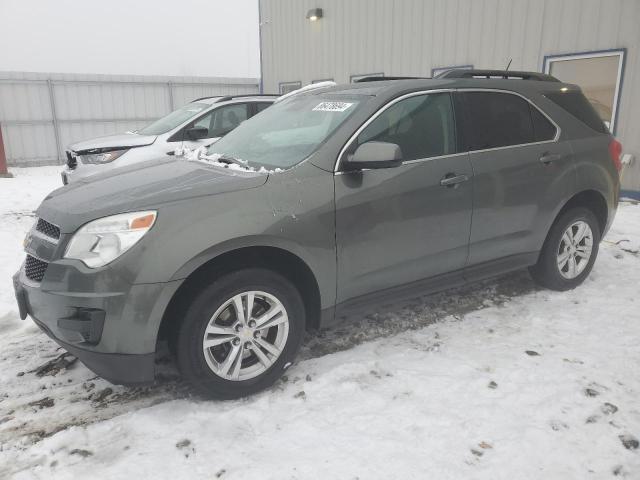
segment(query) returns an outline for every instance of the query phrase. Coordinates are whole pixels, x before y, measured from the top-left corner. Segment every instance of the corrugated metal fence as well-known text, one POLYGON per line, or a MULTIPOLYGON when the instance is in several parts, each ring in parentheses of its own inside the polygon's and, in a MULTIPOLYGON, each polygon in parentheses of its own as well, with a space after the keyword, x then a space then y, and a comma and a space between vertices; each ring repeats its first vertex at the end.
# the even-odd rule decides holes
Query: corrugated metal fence
POLYGON ((14 166, 29 166, 62 163, 65 146, 74 142, 102 135, 138 129, 178 107, 197 98, 207 96, 257 93, 259 89, 258 80, 253 78, 127 76, 105 75, 51 74, 13 72, 0 72, 0 121, 8 164, 14 166))

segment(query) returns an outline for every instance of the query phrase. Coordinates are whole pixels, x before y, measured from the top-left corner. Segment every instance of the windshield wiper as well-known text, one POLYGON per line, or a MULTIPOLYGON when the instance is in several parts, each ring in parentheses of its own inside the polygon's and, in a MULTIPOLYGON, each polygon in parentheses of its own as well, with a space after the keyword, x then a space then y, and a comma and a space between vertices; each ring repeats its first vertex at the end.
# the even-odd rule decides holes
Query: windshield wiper
POLYGON ((222 163, 230 164, 234 164, 247 168, 249 168, 248 162, 244 160, 238 159, 230 155, 224 154, 219 156, 216 161, 222 163))

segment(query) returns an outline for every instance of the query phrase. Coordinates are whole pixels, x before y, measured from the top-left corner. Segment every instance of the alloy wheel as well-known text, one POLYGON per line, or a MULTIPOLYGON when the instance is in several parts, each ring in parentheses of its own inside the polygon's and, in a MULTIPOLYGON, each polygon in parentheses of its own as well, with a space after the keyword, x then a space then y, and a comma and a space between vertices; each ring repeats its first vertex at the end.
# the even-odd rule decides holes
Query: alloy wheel
POLYGON ((204 332, 202 346, 206 362, 211 370, 221 378, 234 381, 241 381, 253 378, 265 372, 279 357, 285 347, 289 331, 289 321, 285 307, 274 295, 260 291, 246 291, 233 296, 224 302, 212 316, 204 332))
POLYGON ((562 235, 558 249, 557 258, 557 264, 560 274, 565 278, 570 280, 575 278, 582 273, 588 264, 591 256, 593 245, 593 234, 591 229, 586 222, 580 220, 571 224, 562 235))

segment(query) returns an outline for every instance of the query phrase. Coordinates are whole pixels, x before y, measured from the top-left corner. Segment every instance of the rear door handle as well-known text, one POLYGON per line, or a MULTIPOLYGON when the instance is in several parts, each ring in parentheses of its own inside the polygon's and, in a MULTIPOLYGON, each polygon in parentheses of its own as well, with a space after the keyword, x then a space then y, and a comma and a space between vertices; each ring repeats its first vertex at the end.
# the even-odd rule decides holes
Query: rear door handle
POLYGON ((455 187, 459 184, 468 180, 469 180, 469 176, 465 174, 460 174, 460 175, 453 173, 447 173, 440 181, 440 185, 446 187, 455 187))
POLYGON ((562 156, 559 154, 555 154, 547 152, 544 152, 540 158, 539 157, 540 162, 546 165, 550 164, 555 161, 560 160, 562 156))

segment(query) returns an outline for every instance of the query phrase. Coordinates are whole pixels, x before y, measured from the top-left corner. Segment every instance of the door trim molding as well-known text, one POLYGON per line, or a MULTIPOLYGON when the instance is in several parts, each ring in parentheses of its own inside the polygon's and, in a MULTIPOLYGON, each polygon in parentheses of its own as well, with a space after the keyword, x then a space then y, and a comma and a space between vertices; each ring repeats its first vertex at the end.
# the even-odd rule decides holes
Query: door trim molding
POLYGON ((477 264, 423 279, 367 293, 345 300, 334 305, 334 318, 332 323, 328 309, 323 326, 330 325, 365 313, 374 311, 383 306, 388 306, 390 310, 402 306, 400 303, 413 299, 434 294, 454 288, 479 282, 479 281, 501 276, 511 272, 521 270, 536 263, 540 252, 529 252, 527 253, 516 254, 477 264))

